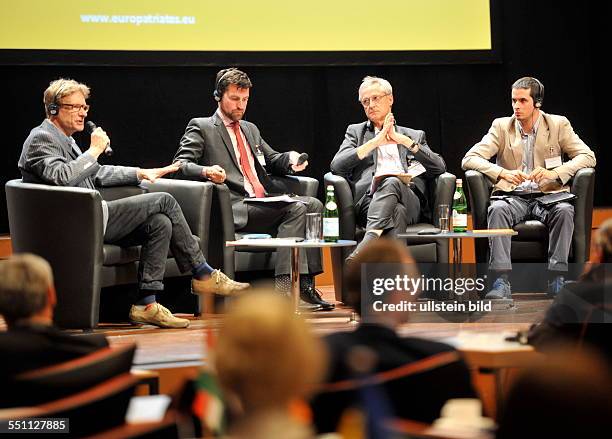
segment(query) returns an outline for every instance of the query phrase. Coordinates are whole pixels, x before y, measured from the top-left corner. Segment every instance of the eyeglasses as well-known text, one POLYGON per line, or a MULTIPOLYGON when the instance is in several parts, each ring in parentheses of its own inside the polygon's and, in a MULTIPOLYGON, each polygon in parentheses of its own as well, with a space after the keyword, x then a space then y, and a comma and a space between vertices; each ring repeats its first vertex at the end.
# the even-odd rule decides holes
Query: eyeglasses
POLYGON ((391 93, 385 93, 387 94, 380 95, 376 95, 369 97, 371 98, 366 98, 360 101, 363 107, 367 107, 373 104, 376 104, 380 102, 380 99, 384 97, 389 95, 391 93))
POLYGON ((60 104, 59 103, 60 107, 67 109, 70 112, 78 112, 82 109, 86 112, 88 112, 90 108, 90 105, 86 104, 62 104, 64 103, 60 104))

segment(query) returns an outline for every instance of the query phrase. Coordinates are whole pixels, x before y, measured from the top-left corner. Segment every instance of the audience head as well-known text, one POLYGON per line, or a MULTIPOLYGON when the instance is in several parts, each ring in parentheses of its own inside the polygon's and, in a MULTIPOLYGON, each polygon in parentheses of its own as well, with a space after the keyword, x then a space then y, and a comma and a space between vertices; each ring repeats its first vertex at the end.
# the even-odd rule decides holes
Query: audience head
MULTIPOLYGON (((410 295, 404 292, 398 293, 392 291, 375 297, 369 284, 362 293, 362 264, 367 264, 378 275, 383 278, 397 275, 413 277, 420 277, 414 261, 406 245, 396 240, 388 239, 383 237, 369 243, 362 249, 348 266, 345 279, 347 292, 347 304, 355 309, 359 313, 367 306, 369 310, 370 299, 382 300, 386 303, 396 302, 400 300, 415 300, 418 294, 410 295), (368 303, 364 303, 363 298, 368 299, 368 303)), ((372 313, 371 317, 379 316, 393 324, 399 324, 406 320, 407 313, 392 312, 382 313, 372 313)), ((368 269, 367 275, 370 279, 372 272, 368 269)))
POLYGON ((221 69, 217 74, 215 84, 214 97, 218 104, 221 111, 224 115, 233 121, 239 121, 244 115, 247 106, 252 84, 247 74, 235 68, 221 69))
POLYGON ((608 219, 602 224, 595 235, 595 247, 597 262, 604 263, 612 263, 612 219, 608 219))
POLYGON ((321 341, 312 334, 305 321, 294 313, 290 301, 276 293, 266 292, 253 292, 234 301, 227 314, 215 348, 214 365, 231 409, 240 414, 247 415, 268 410, 286 409, 291 401, 306 396, 310 387, 321 379, 326 365, 326 354, 321 341))
POLYGON ((13 255, 8 259, 0 262, 0 313, 10 327, 20 322, 31 321, 50 324, 52 320, 52 310, 56 301, 51 267, 44 259, 35 255, 26 253, 13 255))
POLYGON ((601 357, 590 351, 584 350, 578 355, 573 351, 561 351, 548 355, 546 360, 536 366, 527 369, 519 375, 510 390, 499 419, 499 429, 497 439, 513 438, 574 437, 599 437, 604 432, 612 429, 612 384, 609 366, 601 357))
POLYGON ((359 88, 358 97, 359 101, 362 105, 365 113, 367 117, 375 126, 380 127, 384 121, 385 117, 391 110, 393 103, 393 93, 391 84, 385 79, 373 76, 368 76, 363 79, 359 88))

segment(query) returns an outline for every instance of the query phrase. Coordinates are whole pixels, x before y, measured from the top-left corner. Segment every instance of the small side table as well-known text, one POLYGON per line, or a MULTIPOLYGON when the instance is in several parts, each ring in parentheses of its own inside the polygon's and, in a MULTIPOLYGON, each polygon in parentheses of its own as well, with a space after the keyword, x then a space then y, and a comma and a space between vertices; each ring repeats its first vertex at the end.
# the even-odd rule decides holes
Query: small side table
POLYGON ((507 236, 514 236, 519 233, 512 229, 496 229, 494 230, 482 229, 480 230, 471 230, 464 232, 450 232, 433 235, 419 235, 416 233, 401 233, 397 234, 397 238, 404 239, 406 238, 415 239, 423 238, 424 241, 431 241, 432 238, 439 239, 448 239, 453 241, 453 252, 452 263, 455 268, 459 268, 461 266, 462 258, 462 248, 461 243, 462 239, 470 239, 485 238, 507 236))
POLYGON ((270 238, 268 239, 243 239, 232 241, 227 241, 225 245, 231 247, 242 246, 249 247, 290 248, 291 284, 291 291, 295 313, 299 313, 300 285, 299 263, 300 249, 305 248, 323 248, 328 247, 333 248, 353 246, 357 245, 356 241, 348 240, 339 240, 336 242, 314 241, 298 241, 294 238, 270 238))

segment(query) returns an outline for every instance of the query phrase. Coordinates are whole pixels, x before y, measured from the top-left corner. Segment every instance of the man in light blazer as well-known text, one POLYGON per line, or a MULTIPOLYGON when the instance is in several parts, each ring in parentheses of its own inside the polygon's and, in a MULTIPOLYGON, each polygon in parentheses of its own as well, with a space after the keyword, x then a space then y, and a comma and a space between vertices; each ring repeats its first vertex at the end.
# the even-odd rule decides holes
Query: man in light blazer
MULTIPOLYGON (((547 291, 551 295, 556 295, 564 284, 564 274, 568 269, 568 258, 573 231, 574 208, 572 204, 564 201, 545 208, 534 200, 545 193, 569 191, 568 182, 579 169, 596 166, 595 154, 576 134, 566 117, 543 113, 544 85, 534 77, 522 77, 514 83, 511 91, 513 116, 495 119, 488 133, 469 150, 462 161, 462 168, 480 171, 494 183, 493 195, 504 196, 491 202, 487 215, 489 229, 511 228, 519 222, 534 218, 546 224, 549 230, 549 262, 550 280, 547 291), (563 156, 569 156, 569 161, 562 162, 563 156), (495 164, 489 160, 496 156, 495 164)), ((508 273, 511 269, 511 237, 490 238, 490 268, 495 274, 495 281, 486 298, 493 299, 511 299, 511 287, 508 281, 508 273)))
MULTIPOLYGON (((181 164, 181 174, 186 178, 206 180, 226 184, 230 191, 235 229, 242 232, 275 232, 278 237, 305 237, 305 213, 322 213, 323 204, 314 197, 298 197, 302 202, 286 203, 282 202, 266 203, 244 202, 245 198, 260 198, 277 193, 282 193, 284 189, 276 187, 269 175, 285 175, 303 171, 309 162, 298 164, 299 153, 293 151, 281 153, 271 148, 262 137, 256 124, 242 120, 247 107, 252 83, 247 74, 235 68, 220 70, 217 74, 213 96, 218 103, 218 108, 211 117, 195 118, 188 123, 173 162, 181 164)), ((321 249, 307 249, 301 253, 299 262, 301 298, 308 303, 330 309, 334 306, 323 300, 320 294, 314 287, 314 276, 322 272, 321 249)), ((279 249, 275 271, 277 289, 287 292, 290 287, 289 249, 279 249)))
POLYGON ((397 126, 391 110, 394 100, 391 84, 385 79, 369 76, 364 78, 359 88, 359 101, 362 105, 368 121, 357 124, 349 125, 343 142, 331 163, 332 173, 346 177, 354 191, 355 207, 358 223, 367 227, 364 238, 348 258, 350 262, 368 242, 379 237, 384 233, 398 233, 405 232, 407 226, 417 222, 422 214, 431 209, 426 194, 426 178, 432 178, 445 172, 446 168, 444 161, 440 155, 433 152, 427 144, 425 132, 420 130, 397 126), (378 176, 407 173, 410 168, 420 167, 422 173, 411 180, 410 184, 405 184, 399 177, 386 177, 378 184, 374 183, 378 176))
MULTIPOLYGON (((168 309, 156 302, 156 293, 162 291, 166 257, 170 248, 182 272, 193 271, 192 287, 195 292, 204 294, 217 293, 228 295, 237 290, 245 289, 249 285, 235 282, 208 265, 175 199, 168 193, 149 193, 102 203, 104 226, 104 242, 120 245, 142 244, 138 277, 138 299, 131 307, 129 317, 135 323, 146 323, 165 328, 183 328, 189 326, 189 320, 175 317, 168 309)), ((33 128, 24 143, 18 166, 25 182, 94 189, 98 187, 124 185, 138 185, 142 179, 152 181, 178 169, 175 165, 154 169, 143 169, 132 167, 99 165, 97 159, 108 147, 110 140, 105 131, 98 127, 92 132, 90 147, 83 153, 71 135, 82 130, 89 110, 86 100, 91 92, 87 85, 68 79, 59 79, 52 82, 44 93, 44 104, 47 118, 37 127, 33 128)))

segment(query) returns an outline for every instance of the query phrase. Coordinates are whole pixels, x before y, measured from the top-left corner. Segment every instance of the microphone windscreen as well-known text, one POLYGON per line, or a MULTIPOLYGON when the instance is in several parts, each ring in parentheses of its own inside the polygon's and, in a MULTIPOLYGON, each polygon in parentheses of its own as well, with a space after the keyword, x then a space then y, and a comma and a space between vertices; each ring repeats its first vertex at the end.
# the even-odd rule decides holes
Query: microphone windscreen
POLYGON ((297 165, 300 165, 307 161, 309 158, 308 154, 306 153, 301 153, 299 157, 297 163, 297 165))
POLYGON ((87 133, 91 134, 97 127, 95 123, 91 121, 87 121, 85 125, 86 127, 87 133))

